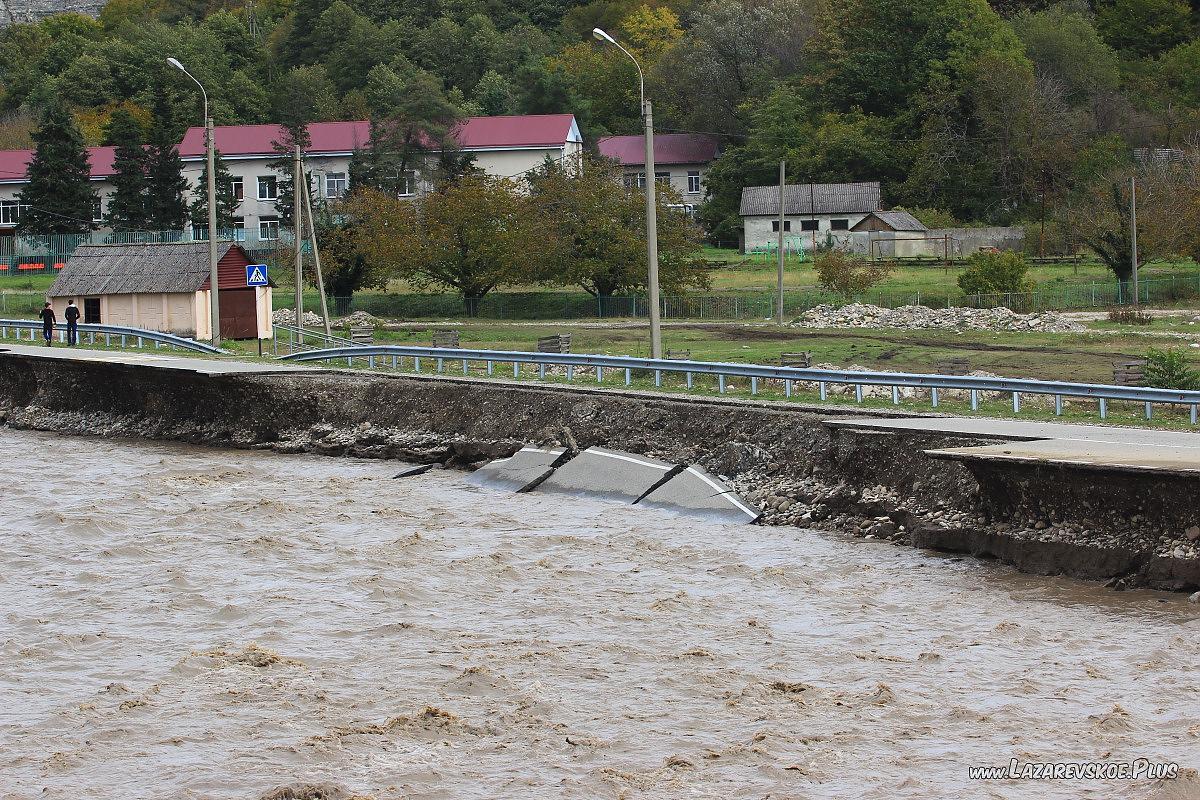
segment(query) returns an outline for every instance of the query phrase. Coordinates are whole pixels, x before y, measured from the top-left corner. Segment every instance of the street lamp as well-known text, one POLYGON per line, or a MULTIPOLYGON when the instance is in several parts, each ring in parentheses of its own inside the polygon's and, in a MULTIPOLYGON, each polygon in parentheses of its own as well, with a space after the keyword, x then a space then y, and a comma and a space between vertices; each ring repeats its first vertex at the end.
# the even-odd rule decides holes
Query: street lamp
POLYGON ((637 59, 601 28, 594 28, 592 33, 596 39, 613 45, 633 61, 639 73, 639 87, 645 139, 645 172, 646 228, 648 268, 648 294, 651 336, 651 357, 657 359, 662 357, 658 264, 654 150, 652 110, 651 102, 645 96, 643 71, 637 59))
POLYGON ((209 114, 207 95, 203 85, 185 69, 179 60, 173 57, 167 57, 167 63, 185 74, 199 87, 202 94, 205 126, 207 161, 208 244, 210 267, 210 301, 211 341, 214 346, 220 346, 220 320, 218 286, 219 278, 218 273, 215 174, 215 145, 213 121, 209 114))

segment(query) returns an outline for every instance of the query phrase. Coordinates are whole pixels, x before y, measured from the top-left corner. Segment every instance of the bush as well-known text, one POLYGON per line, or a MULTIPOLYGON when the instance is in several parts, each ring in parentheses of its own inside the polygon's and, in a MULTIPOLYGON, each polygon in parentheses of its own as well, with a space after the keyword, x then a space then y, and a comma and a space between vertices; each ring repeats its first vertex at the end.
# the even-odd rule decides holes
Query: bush
POLYGON ((817 275, 818 284, 823 288, 849 298, 862 294, 877 284, 889 275, 893 267, 890 262, 878 261, 870 261, 841 249, 818 250, 814 257, 814 265, 817 275))
POLYGON ((1119 307, 1108 310, 1108 320, 1119 324, 1130 325, 1150 325, 1153 321, 1153 317, 1149 314, 1133 308, 1123 307, 1119 307))
POLYGON ((1184 390, 1200 389, 1200 372, 1192 367, 1185 351, 1173 348, 1164 350, 1150 349, 1147 354, 1147 362, 1144 369, 1144 385, 1149 387, 1184 390))
POLYGON ((1010 293, 1024 293, 1033 291, 1035 284, 1026 277, 1028 268, 1023 255, 1013 251, 979 252, 968 258, 968 267, 957 279, 958 285, 966 295, 1010 293))

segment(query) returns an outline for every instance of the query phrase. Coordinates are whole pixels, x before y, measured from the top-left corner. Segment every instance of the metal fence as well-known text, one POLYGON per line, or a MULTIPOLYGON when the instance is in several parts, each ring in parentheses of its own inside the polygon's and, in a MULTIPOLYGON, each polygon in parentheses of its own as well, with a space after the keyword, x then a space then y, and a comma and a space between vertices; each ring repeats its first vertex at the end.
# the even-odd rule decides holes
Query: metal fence
MULTIPOLYGON (((141 349, 149 341, 157 349, 163 346, 211 354, 222 354, 226 352, 209 344, 163 332, 131 327, 81 323, 77 326, 80 339, 94 345, 101 341, 107 346, 118 345, 123 348, 131 345, 141 349)), ((11 335, 18 341, 25 339, 32 342, 43 341, 43 324, 39 321, 8 319, 0 319, 0 338, 7 339, 11 335)), ((52 327, 52 335, 61 343, 67 343, 67 325, 59 324, 52 327)))
POLYGON ((890 387, 893 404, 900 405, 900 388, 928 388, 932 406, 938 408, 942 390, 967 391, 972 411, 978 410, 981 392, 1010 394, 1013 412, 1020 413, 1023 394, 1053 397, 1056 416, 1063 413, 1063 398, 1096 399, 1101 419, 1107 418, 1109 401, 1142 402, 1147 420, 1152 418, 1154 404, 1184 406, 1189 409, 1191 424, 1196 425, 1200 391, 1003 378, 821 369, 598 355, 372 345, 309 350, 281 356, 280 360, 329 362, 344 359, 349 367, 364 362, 368 368, 390 367, 395 370, 406 369, 406 358, 417 373, 422 371, 422 359, 434 363, 437 373, 445 372, 449 363, 461 364, 462 375, 470 374, 470 364, 483 364, 487 375, 495 374, 497 365, 511 365, 513 378, 521 378, 523 366, 534 365, 538 379, 545 381, 548 367, 565 368, 566 381, 573 381, 577 368, 593 369, 596 383, 604 383, 605 369, 624 372, 624 385, 631 385, 634 371, 654 375, 655 386, 661 386, 666 372, 683 376, 686 388, 693 388, 695 375, 716 376, 720 393, 724 394, 728 378, 750 379, 751 395, 758 394, 760 381, 783 382, 786 397, 792 397, 794 384, 814 385, 822 401, 827 399, 829 385, 853 385, 857 402, 863 402, 863 387, 890 387))
MULTIPOLYGON (((378 317, 412 319, 475 317, 485 319, 554 320, 608 318, 645 318, 649 311, 645 296, 596 297, 580 292, 543 291, 493 293, 469 303, 457 294, 389 294, 361 293, 351 297, 331 297, 330 312, 339 317, 361 310, 378 317)), ((1057 310, 1104 308, 1130 304, 1133 299, 1129 283, 1095 281, 1045 286, 1033 292, 965 295, 960 291, 948 289, 898 291, 878 290, 862 294, 854 300, 890 308, 917 304, 941 309, 952 305, 982 308, 1007 307, 1023 313, 1057 310)), ((722 292, 666 296, 661 299, 663 319, 731 321, 773 319, 777 295, 769 292, 722 292)), ((1200 271, 1139 281, 1138 298, 1144 304, 1162 304, 1200 297, 1200 271)), ((820 304, 844 305, 847 301, 843 296, 817 289, 785 291, 784 317, 792 318, 820 304)), ((276 295, 276 308, 290 308, 295 304, 290 295, 282 292, 276 295)), ((305 300, 306 309, 316 308, 320 298, 310 293, 305 300)))

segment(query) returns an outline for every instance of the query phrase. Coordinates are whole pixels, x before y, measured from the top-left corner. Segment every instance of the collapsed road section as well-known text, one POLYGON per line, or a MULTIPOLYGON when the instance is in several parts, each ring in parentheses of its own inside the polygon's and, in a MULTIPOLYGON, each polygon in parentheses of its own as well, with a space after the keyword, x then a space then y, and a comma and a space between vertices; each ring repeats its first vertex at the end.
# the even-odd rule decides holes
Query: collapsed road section
MULTIPOLYGON (((86 352, 10 345, 0 349, 0 420, 13 427, 107 436, 136 436, 240 447, 388 459, 474 470, 529 447, 575 453, 598 447, 665 464, 697 466, 763 510, 763 523, 830 529, 888 541, 992 556, 1028 571, 1177 590, 1200 589, 1200 509, 1191 501, 1200 491, 1200 434, 1070 425, 1049 425, 847 409, 832 421, 827 407, 456 377, 399 375, 323 369, 279 369, 278 365, 115 353, 85 357, 86 352)), ((547 451, 531 469, 535 481, 559 456, 547 451)))

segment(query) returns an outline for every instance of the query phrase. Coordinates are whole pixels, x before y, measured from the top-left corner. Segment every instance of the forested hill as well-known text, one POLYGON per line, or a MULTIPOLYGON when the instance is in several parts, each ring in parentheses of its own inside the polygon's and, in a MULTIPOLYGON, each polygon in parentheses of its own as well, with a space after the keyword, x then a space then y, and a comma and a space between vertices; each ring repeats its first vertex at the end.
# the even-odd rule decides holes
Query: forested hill
POLYGON ((413 0, 232 0, 110 0, 96 19, 67 13, 0 31, 0 147, 28 146, 38 109, 57 97, 70 105, 87 138, 99 143, 112 110, 122 106, 145 118, 158 90, 178 130, 199 120, 198 96, 184 75, 170 72, 163 59, 173 53, 208 87, 218 124, 402 116, 415 119, 474 114, 573 112, 590 139, 607 132, 632 133, 638 129, 637 74, 625 55, 590 38, 592 27, 604 27, 645 64, 658 131, 706 131, 720 137, 725 154, 711 174, 705 218, 718 233, 734 211, 741 185, 773 181, 779 159, 786 158, 791 181, 881 180, 886 202, 939 211, 948 219, 1005 222, 1032 218, 1045 203, 1058 209, 1077 191, 1130 160, 1134 147, 1180 148, 1191 144, 1200 122, 1200 15, 1183 0, 1076 0, 1055 4, 1032 0, 683 0, 413 0))

